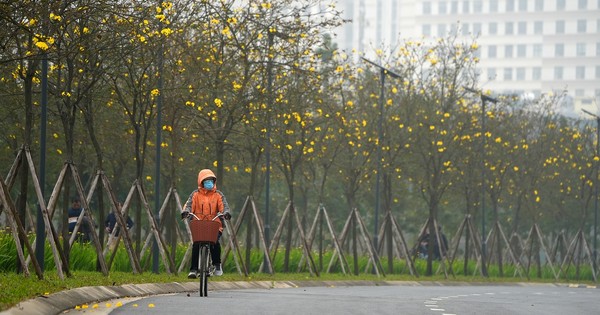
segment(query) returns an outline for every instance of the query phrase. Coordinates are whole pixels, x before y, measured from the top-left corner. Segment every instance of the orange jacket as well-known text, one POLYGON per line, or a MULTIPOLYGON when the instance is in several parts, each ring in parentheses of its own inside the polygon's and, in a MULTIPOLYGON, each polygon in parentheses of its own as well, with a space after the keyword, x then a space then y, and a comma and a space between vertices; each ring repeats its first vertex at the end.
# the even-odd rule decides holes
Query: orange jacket
MULTIPOLYGON (((218 213, 222 213, 229 212, 229 207, 223 193, 216 188, 216 177, 212 171, 208 169, 202 169, 198 175, 198 189, 193 191, 190 195, 184 207, 184 211, 188 211, 194 214, 201 220, 206 220, 208 221, 213 220, 218 213), (202 186, 202 181, 212 177, 215 181, 215 186, 209 190, 203 187, 202 186)), ((220 231, 224 230, 223 229, 222 221, 219 218, 217 221, 221 224, 220 231)))

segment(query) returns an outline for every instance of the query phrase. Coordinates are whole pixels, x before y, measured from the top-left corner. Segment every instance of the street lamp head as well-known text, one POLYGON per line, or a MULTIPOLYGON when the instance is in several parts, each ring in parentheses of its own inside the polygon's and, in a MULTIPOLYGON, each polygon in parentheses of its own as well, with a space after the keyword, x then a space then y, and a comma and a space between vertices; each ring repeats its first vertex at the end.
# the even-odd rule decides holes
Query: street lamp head
POLYGON ((584 109, 582 109, 583 112, 597 119, 600 119, 600 116, 599 116, 588 111, 584 109))
POLYGON ((361 59, 372 65, 373 65, 378 68, 382 71, 384 72, 384 74, 388 75, 391 77, 399 79, 402 77, 400 75, 378 64, 366 58, 362 57, 361 58, 361 59))

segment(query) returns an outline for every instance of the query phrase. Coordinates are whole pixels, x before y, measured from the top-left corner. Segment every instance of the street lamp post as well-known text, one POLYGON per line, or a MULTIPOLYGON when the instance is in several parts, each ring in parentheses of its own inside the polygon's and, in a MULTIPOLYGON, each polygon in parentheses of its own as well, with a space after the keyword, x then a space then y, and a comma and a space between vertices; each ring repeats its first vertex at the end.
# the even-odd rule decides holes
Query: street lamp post
POLYGON ((485 195, 486 191, 485 178, 485 146, 486 142, 485 138, 486 126, 485 128, 486 114, 486 102, 497 103, 497 99, 488 96, 475 89, 464 87, 467 91, 480 95, 482 108, 481 115, 481 146, 480 150, 481 156, 481 204, 481 224, 482 228, 481 243, 481 258, 482 274, 484 277, 488 277, 488 272, 486 263, 487 259, 486 225, 485 224, 485 195))
MULTIPOLYGON (((598 193, 600 184, 598 180, 599 171, 598 167, 599 167, 598 161, 595 161, 595 167, 594 188, 595 186, 594 195, 594 223, 593 232, 594 236, 593 243, 593 268, 596 269, 597 255, 597 232, 598 210, 598 193)), ((583 112, 595 118, 596 119, 597 129, 596 156, 600 156, 600 116, 597 115, 583 109, 582 110, 583 112)))
POLYGON ((270 141, 271 135, 271 117, 270 113, 272 105, 272 83, 273 85, 272 70, 273 64, 271 54, 271 50, 273 43, 273 32, 268 32, 268 47, 267 77, 267 122, 265 154, 266 173, 265 174, 265 183, 266 187, 265 192, 265 220, 264 231, 266 246, 270 247, 270 220, 269 216, 270 196, 270 149, 271 145, 270 141))
POLYGON ((385 77, 388 75, 394 78, 399 78, 401 76, 388 69, 363 57, 360 57, 366 62, 379 68, 381 84, 380 88, 379 107, 378 132, 377 159, 377 167, 375 193, 375 206, 373 242, 374 248, 378 248, 378 220, 380 204, 380 178, 382 170, 382 153, 383 131, 383 120, 385 77))

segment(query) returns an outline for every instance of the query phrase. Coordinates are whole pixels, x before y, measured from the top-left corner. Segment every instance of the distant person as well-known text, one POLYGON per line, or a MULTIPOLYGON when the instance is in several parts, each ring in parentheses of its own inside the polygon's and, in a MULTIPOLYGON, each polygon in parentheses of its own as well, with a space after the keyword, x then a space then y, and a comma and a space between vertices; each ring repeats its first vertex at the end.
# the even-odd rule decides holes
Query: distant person
POLYGON ((442 231, 441 225, 438 225, 438 235, 442 243, 441 247, 438 244, 438 240, 436 235, 431 235, 429 232, 429 228, 427 228, 421 236, 418 241, 418 248, 417 252, 419 256, 419 258, 426 259, 428 258, 429 248, 429 244, 433 244, 433 254, 432 259, 439 260, 446 255, 448 248, 448 241, 445 235, 442 231), (433 240, 430 239, 433 238, 433 240))
MULTIPOLYGON (((115 213, 111 211, 106 218, 104 223, 105 225, 105 229, 107 233, 111 234, 115 228, 117 221, 115 213)), ((129 215, 128 215, 126 219, 126 226, 128 230, 132 228, 134 224, 133 222, 129 215)), ((118 236, 120 227, 118 225, 116 228, 115 236, 118 236)), ((120 210, 121 206, 119 204, 119 212, 120 210)))
MULTIPOLYGON (((83 210, 80 199, 76 197, 72 199, 72 206, 68 210, 68 223, 69 235, 71 235, 74 231, 77 221, 83 210)), ((78 232, 77 240, 84 242, 89 242, 90 239, 89 234, 89 218, 84 214, 83 219, 79 227, 78 232)))
POLYGON ((438 234, 439 238, 442 243, 440 247, 438 244, 438 240, 436 236, 433 241, 434 247, 433 259, 439 260, 443 257, 446 256, 448 248, 448 241, 445 235, 442 231, 442 226, 438 224, 438 234))

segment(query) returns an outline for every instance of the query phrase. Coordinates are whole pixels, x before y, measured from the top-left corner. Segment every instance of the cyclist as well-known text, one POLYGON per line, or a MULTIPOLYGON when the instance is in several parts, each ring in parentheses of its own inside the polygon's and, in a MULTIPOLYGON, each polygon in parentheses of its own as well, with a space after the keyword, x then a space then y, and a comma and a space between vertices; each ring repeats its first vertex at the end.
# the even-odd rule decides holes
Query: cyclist
MULTIPOLYGON (((202 169, 198 175, 198 188, 191 193, 187 201, 181 214, 182 218, 186 218, 191 217, 190 213, 192 213, 201 220, 211 220, 221 213, 224 219, 230 219, 229 206, 223 193, 216 188, 216 175, 209 169, 202 169)), ((212 262, 215 268, 214 274, 220 277, 223 273, 221 263, 221 247, 219 242, 223 229, 223 223, 220 218, 219 222, 221 226, 219 229, 217 242, 211 245, 210 248, 212 262)), ((197 271, 199 251, 199 243, 193 243, 192 260, 188 278, 193 279, 197 277, 197 271)))

